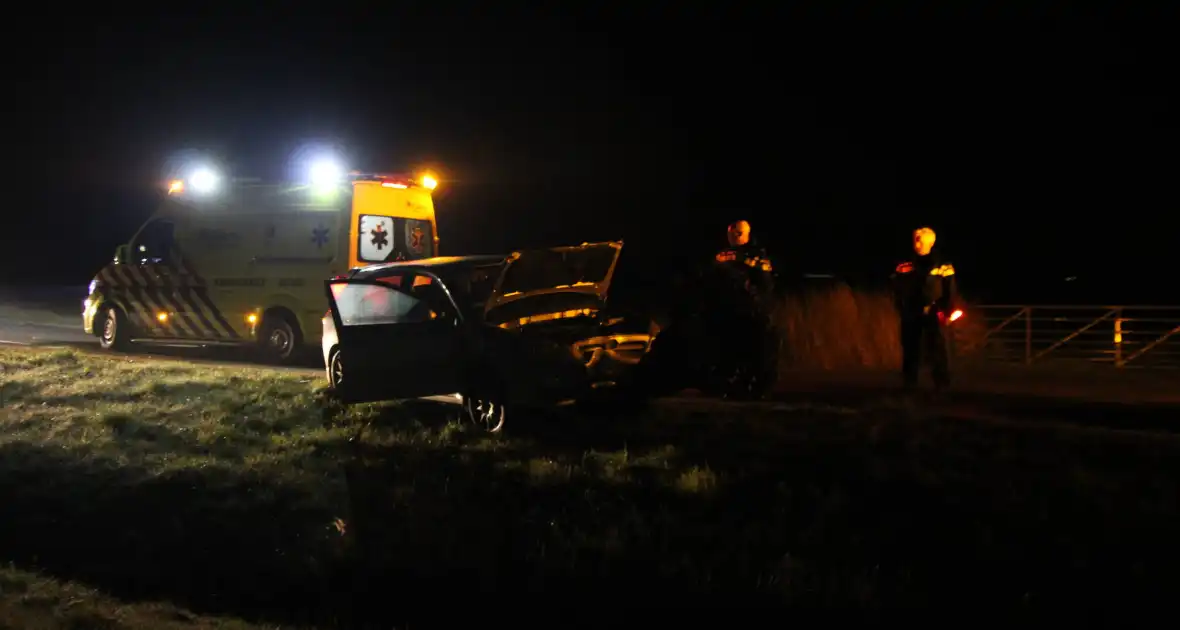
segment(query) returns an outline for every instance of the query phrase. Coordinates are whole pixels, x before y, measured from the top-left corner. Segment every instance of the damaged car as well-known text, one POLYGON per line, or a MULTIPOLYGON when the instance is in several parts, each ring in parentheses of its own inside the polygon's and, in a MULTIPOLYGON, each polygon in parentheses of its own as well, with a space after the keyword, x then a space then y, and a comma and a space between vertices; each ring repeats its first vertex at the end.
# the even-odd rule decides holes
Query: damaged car
POLYGON ((596 392, 620 384, 648 350, 652 338, 649 321, 612 315, 607 306, 607 294, 621 254, 622 242, 614 241, 516 252, 506 256, 440 257, 357 268, 325 283, 330 310, 323 319, 323 350, 328 379, 337 397, 345 404, 454 395, 472 420, 493 432, 501 429, 510 410, 554 406, 593 398, 596 392))

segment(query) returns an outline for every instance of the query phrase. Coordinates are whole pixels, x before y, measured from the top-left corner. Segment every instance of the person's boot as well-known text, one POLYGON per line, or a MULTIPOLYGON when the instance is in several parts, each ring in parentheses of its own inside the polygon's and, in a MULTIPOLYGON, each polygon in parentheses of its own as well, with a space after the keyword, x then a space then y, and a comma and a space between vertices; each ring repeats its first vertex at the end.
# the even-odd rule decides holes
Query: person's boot
POLYGON ((935 382, 934 389, 931 396, 931 402, 943 402, 947 397, 950 386, 949 380, 944 379, 940 379, 935 382))
POLYGON ((904 376, 901 384, 897 391, 897 400, 904 405, 910 405, 916 402, 920 391, 919 391, 917 379, 904 376))
POLYGON ((749 399, 750 393, 750 384, 744 372, 740 369, 733 372, 726 381, 722 398, 727 401, 744 401, 749 399))

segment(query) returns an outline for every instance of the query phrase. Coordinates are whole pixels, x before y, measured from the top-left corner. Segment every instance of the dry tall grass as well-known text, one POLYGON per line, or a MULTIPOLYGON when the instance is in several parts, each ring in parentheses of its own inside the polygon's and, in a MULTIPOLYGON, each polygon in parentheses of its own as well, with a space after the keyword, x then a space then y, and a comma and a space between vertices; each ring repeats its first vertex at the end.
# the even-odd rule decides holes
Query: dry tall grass
POLYGON ((780 339, 780 360, 784 368, 830 370, 856 368, 883 368, 899 366, 901 354, 898 317, 888 293, 855 290, 844 284, 833 287, 796 293, 782 301, 776 310, 780 339))
MULTIPOLYGON (((898 369, 901 363, 900 322, 889 292, 858 290, 845 285, 801 292, 784 299, 776 309, 780 340, 780 368, 794 370, 898 369)), ((954 324, 951 344, 955 355, 970 354, 974 345, 972 341, 982 334, 983 320, 968 307, 966 316, 954 324)))

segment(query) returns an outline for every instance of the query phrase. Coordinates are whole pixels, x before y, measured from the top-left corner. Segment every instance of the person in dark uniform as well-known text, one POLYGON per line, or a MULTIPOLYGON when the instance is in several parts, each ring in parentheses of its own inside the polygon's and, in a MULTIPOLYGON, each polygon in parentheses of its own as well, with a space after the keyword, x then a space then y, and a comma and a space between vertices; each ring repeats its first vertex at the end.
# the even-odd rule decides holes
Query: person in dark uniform
POLYGON ((729 357, 735 372, 744 372, 737 395, 760 398, 773 386, 777 373, 777 357, 778 339, 773 322, 774 272, 772 262, 764 249, 751 239, 751 228, 748 221, 738 219, 727 227, 728 246, 715 254, 714 261, 720 268, 730 289, 718 305, 728 317, 736 347, 724 350, 729 357))
POLYGON ((735 277, 735 281, 753 298, 759 300, 768 299, 773 293, 774 287, 773 266, 765 250, 752 240, 750 223, 744 220, 739 220, 729 225, 727 229, 728 246, 715 254, 715 260, 729 268, 735 277))
POLYGON ((739 220, 728 227, 728 247, 693 265, 691 272, 679 277, 667 308, 667 316, 629 382, 628 390, 633 401, 645 400, 689 387, 730 396, 759 396, 773 384, 777 371, 777 342, 770 316, 773 286, 773 266, 764 251, 751 241, 749 222, 739 220))
POLYGON ((930 364, 936 390, 942 391, 950 385, 949 360, 946 338, 946 327, 955 312, 958 299, 954 267, 944 261, 933 249, 936 238, 935 232, 926 226, 913 232, 913 248, 915 255, 909 260, 897 265, 891 277, 901 324, 900 332, 903 355, 902 367, 903 383, 907 390, 911 390, 917 385, 920 367, 925 361, 930 364))

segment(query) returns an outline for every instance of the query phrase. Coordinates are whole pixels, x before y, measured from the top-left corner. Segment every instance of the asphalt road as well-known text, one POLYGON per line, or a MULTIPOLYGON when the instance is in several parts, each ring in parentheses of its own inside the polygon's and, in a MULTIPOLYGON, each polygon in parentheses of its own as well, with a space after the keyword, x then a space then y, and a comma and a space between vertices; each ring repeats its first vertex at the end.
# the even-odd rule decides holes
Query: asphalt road
POLYGON ((0 343, 11 345, 67 345, 75 347, 85 347, 90 346, 98 351, 99 347, 97 338, 84 333, 81 327, 81 316, 76 326, 70 327, 60 324, 49 324, 28 322, 21 319, 0 317, 0 343))
MULTIPOLYGON (((55 321, 51 323, 31 321, 37 319, 36 310, 28 307, 17 310, 0 311, 0 345, 59 347, 67 347, 86 351, 103 352, 96 337, 83 332, 80 312, 76 324, 72 325, 63 322, 61 317, 44 317, 55 321)), ((243 353, 222 349, 182 348, 165 348, 149 346, 136 346, 123 355, 176 359, 205 364, 233 366, 248 365, 261 365, 239 356, 243 353)), ((301 366, 278 368, 289 371, 322 374, 322 366, 310 362, 301 366)), ((276 368, 267 364, 265 367, 276 368)))
POLYGON ((86 292, 86 287, 15 287, 1 286, 0 291, 0 344, 15 345, 51 345, 92 346, 98 350, 97 339, 84 333, 82 329, 82 302, 86 292))

